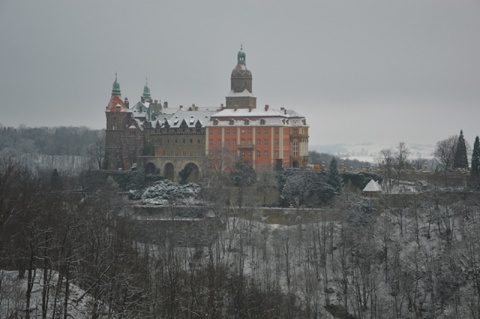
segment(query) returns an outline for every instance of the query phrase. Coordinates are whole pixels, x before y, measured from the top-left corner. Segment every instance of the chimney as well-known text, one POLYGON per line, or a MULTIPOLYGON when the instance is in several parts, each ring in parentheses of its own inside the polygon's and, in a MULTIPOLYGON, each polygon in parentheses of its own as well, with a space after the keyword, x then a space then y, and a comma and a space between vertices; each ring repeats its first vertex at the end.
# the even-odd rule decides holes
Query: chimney
POLYGON ((268 103, 266 106, 265 104, 265 111, 268 111, 269 107, 268 103))
POLYGON ((127 97, 125 97, 124 102, 124 103, 127 109, 128 107, 129 109, 129 101, 127 97))
POLYGON ((234 111, 237 111, 238 107, 238 105, 234 105, 234 111))
POLYGON ((253 111, 252 110, 252 106, 250 104, 249 108, 249 112, 253 111))
POLYGON ((180 105, 179 108, 182 109, 183 109, 183 105, 180 105))
POLYGON ((284 113, 286 116, 287 112, 287 109, 284 109, 284 113))
POLYGON ((164 102, 164 106, 162 107, 167 108, 168 108, 168 102, 164 102))

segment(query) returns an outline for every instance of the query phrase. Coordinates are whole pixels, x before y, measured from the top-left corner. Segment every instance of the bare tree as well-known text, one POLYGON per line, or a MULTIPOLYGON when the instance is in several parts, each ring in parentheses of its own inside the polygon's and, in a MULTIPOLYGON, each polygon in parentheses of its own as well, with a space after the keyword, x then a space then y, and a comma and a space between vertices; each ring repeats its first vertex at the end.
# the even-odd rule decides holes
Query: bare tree
POLYGON ((100 171, 101 170, 105 159, 105 132, 101 131, 97 136, 93 145, 92 143, 87 149, 87 153, 91 161, 95 163, 95 167, 96 165, 100 171))
POLYGON ((403 171, 409 167, 409 160, 408 158, 410 154, 410 151, 406 146, 404 142, 400 142, 397 146, 397 148, 395 154, 395 167, 397 174, 397 181, 399 185, 400 181, 403 171))
POLYGON ((452 170, 453 166, 458 136, 454 135, 448 138, 438 142, 437 143, 433 154, 438 164, 441 168, 444 173, 452 170))

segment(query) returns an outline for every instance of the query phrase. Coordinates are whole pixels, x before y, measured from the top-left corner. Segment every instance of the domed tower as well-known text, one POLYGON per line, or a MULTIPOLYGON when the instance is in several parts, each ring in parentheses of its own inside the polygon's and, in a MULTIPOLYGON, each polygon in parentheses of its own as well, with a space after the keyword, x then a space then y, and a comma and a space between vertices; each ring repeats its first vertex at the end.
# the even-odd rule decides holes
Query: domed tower
POLYGON ((236 67, 232 70, 231 77, 231 88, 230 92, 226 95, 226 108, 256 108, 256 98, 253 94, 252 87, 252 73, 247 69, 246 64, 246 55, 241 46, 241 48, 237 55, 237 63, 236 67))
POLYGON ((151 98, 150 90, 148 86, 148 83, 146 83, 144 87, 144 89, 142 97, 146 100, 150 100, 151 98))

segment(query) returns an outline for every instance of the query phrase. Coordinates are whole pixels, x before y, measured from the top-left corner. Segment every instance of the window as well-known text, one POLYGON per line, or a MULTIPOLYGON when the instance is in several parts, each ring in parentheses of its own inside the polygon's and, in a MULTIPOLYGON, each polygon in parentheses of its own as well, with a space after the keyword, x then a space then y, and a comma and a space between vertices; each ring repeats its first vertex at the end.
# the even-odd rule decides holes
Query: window
POLYGON ((279 158, 279 151, 277 151, 279 150, 275 151, 275 158, 279 158))
POLYGON ((235 128, 233 131, 233 134, 237 134, 237 130, 235 128))
POLYGON ((183 156, 186 157, 187 155, 187 153, 184 149, 183 154, 183 156))
POLYGON ((293 154, 294 156, 298 156, 298 140, 294 140, 293 143, 293 154))
POLYGON ((179 143, 178 142, 177 138, 176 140, 175 138, 175 144, 179 143))
POLYGON ((218 146, 221 146, 222 145, 222 141, 220 140, 218 140, 217 143, 218 146))
POLYGON ((249 129, 248 132, 250 134, 252 134, 252 129, 249 129))
POLYGON ((245 145, 245 139, 242 138, 241 141, 241 145, 245 145))
POLYGON ((259 129, 257 129, 256 132, 257 134, 261 134, 261 130, 259 129))
POLYGON ((253 154, 252 150, 249 150, 248 152, 248 156, 251 158, 253 154))
POLYGON ((298 131, 295 127, 293 130, 293 134, 297 134, 298 132, 298 131))
POLYGON ((261 119, 260 122, 261 125, 265 125, 265 119, 261 119))
POLYGON ((234 125, 234 121, 232 120, 230 120, 229 123, 229 125, 234 125))
POLYGON ((256 145, 261 145, 261 143, 260 139, 257 139, 256 141, 256 145))
POLYGON ((227 139, 226 141, 226 145, 229 146, 230 144, 230 140, 227 139))
POLYGON ((277 127, 275 130, 275 134, 279 134, 279 129, 277 127))
POLYGON ((252 145, 252 139, 248 139, 248 145, 252 145))
POLYGON ((238 144, 237 143, 236 139, 231 140, 233 141, 233 144, 234 146, 238 144))
POLYGON ((264 139, 264 144, 265 146, 268 145, 268 139, 264 139))
POLYGON ((241 132, 241 134, 245 134, 245 129, 242 129, 241 132))
POLYGON ((264 130, 264 134, 268 134, 268 128, 265 128, 264 130))
POLYGON ((213 130, 211 128, 209 131, 210 136, 211 135, 213 134, 213 130))
POLYGON ((183 143, 186 143, 186 139, 183 139, 183 143))
POLYGON ((261 153, 258 149, 256 152, 256 157, 259 158, 261 157, 261 153))
POLYGON ((212 146, 213 146, 213 141, 211 138, 209 141, 209 145, 212 146))
POLYGON ((220 136, 222 132, 221 133, 221 129, 220 130, 219 128, 218 133, 220 136))
POLYGON ((226 134, 230 134, 230 129, 227 129, 226 132, 226 134))
POLYGON ((200 139, 197 139, 197 143, 200 144, 200 139))
POLYGON ((275 139, 275 146, 279 146, 279 140, 277 139, 275 139))
POLYGON ((267 158, 268 158, 268 152, 266 149, 264 152, 264 157, 267 158))
POLYGON ((213 123, 213 125, 218 125, 219 123, 219 121, 218 120, 214 120, 213 123))
POLYGON ((249 125, 249 120, 248 119, 244 121, 244 125, 249 125))
POLYGON ((190 139, 190 143, 192 144, 193 143, 193 139, 190 139))

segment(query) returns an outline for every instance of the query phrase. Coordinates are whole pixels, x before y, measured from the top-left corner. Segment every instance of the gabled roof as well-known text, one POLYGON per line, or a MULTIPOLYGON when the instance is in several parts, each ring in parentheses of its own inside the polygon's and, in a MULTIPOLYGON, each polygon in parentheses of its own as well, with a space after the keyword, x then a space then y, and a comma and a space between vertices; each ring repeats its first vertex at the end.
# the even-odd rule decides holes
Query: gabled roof
POLYGON ((372 179, 368 183, 363 190, 363 192, 382 192, 382 188, 379 184, 379 183, 372 179))
POLYGON ((208 122, 210 118, 217 110, 201 110, 193 111, 178 109, 175 113, 171 114, 160 114, 157 119, 160 126, 164 127, 175 128, 185 127, 192 128, 198 127, 199 122, 201 126, 205 126, 208 122), (164 124, 167 122, 168 126, 164 124))

